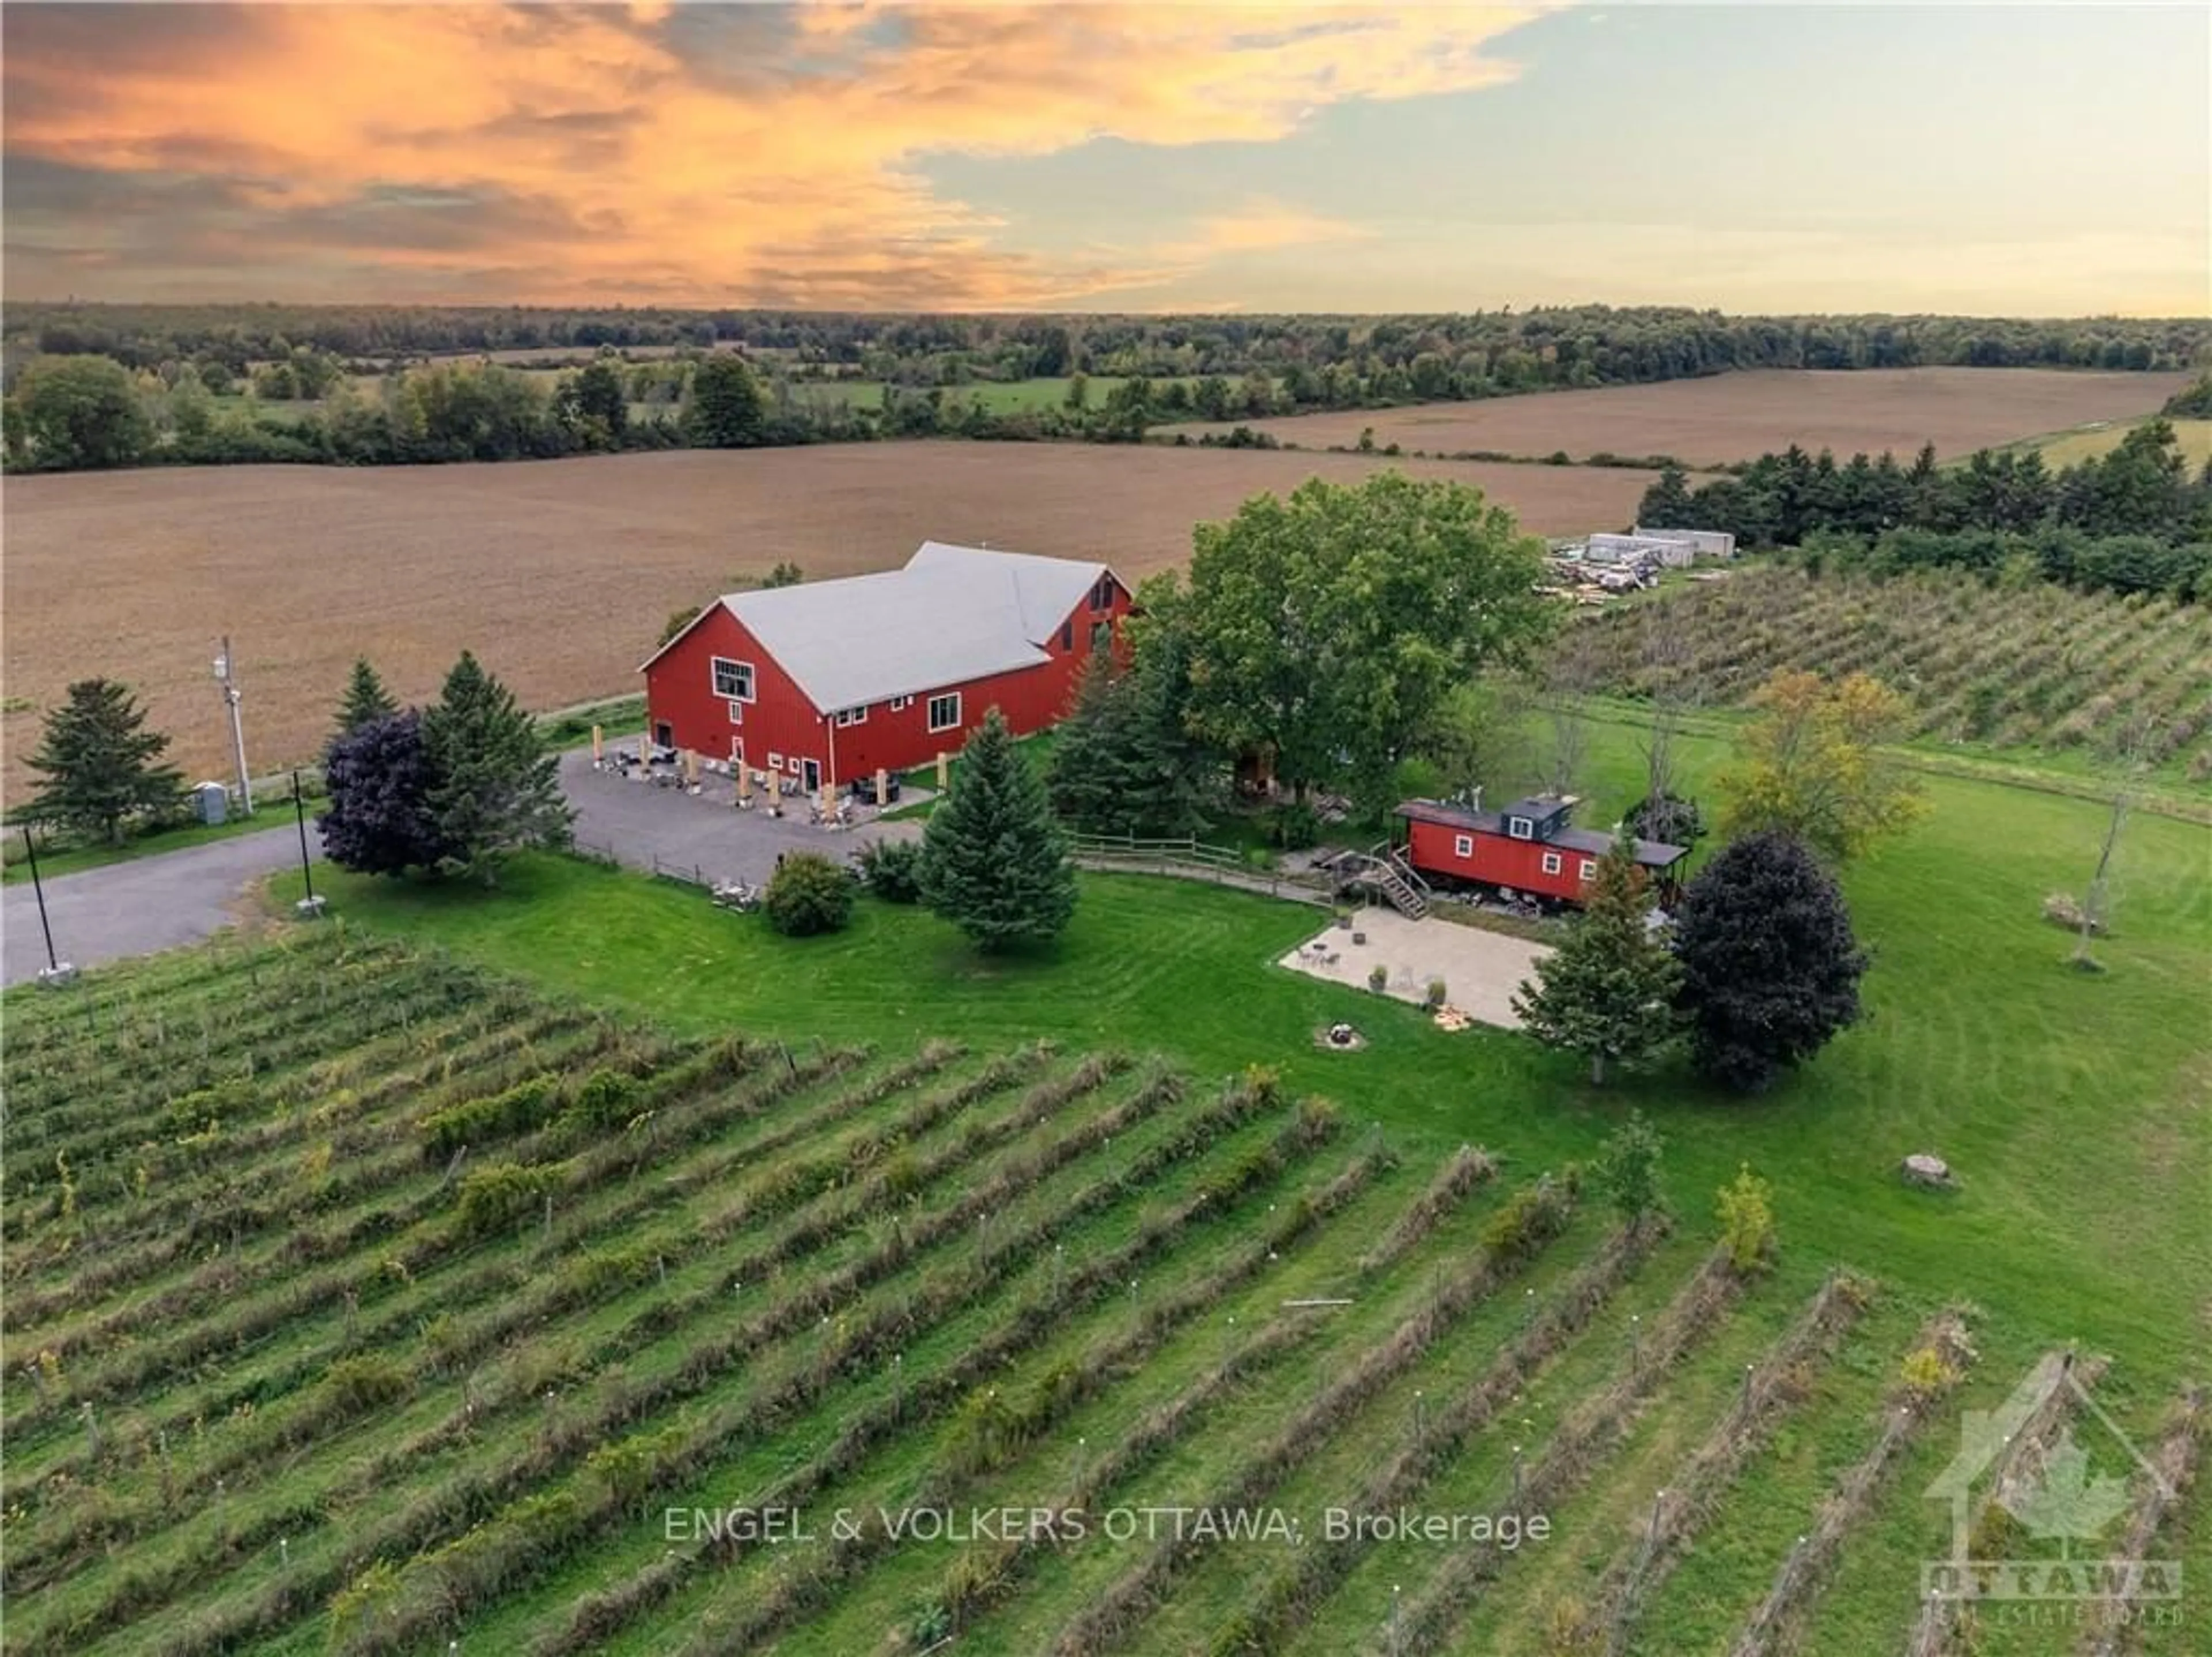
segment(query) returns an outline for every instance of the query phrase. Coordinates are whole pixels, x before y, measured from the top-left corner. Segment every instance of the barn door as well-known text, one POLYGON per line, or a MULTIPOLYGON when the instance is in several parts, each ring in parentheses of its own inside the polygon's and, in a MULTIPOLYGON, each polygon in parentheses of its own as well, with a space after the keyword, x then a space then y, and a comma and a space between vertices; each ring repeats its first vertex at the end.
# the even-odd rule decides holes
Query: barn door
POLYGON ((802 778, 804 789, 809 795, 817 793, 821 787, 821 770, 819 762, 812 758, 806 758, 802 761, 803 769, 802 778))

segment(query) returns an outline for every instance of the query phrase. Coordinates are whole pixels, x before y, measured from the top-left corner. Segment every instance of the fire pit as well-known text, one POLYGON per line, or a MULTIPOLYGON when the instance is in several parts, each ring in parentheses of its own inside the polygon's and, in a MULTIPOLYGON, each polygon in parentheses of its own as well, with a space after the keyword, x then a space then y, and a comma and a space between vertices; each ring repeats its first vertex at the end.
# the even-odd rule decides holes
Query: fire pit
POLYGON ((1365 1046, 1365 1038, 1351 1023, 1337 1022, 1316 1032, 1316 1045, 1327 1051, 1343 1052, 1357 1051, 1365 1046))

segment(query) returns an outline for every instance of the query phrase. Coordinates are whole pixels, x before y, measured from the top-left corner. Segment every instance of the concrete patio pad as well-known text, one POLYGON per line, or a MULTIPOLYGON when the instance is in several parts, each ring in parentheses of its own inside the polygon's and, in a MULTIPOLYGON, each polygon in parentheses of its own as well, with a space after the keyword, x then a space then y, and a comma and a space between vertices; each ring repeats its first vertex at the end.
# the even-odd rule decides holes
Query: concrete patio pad
POLYGON ((1370 971, 1379 963, 1391 974, 1387 995, 1417 1005, 1425 1001, 1428 981, 1441 977, 1447 985, 1446 1003, 1485 1023, 1513 1030, 1522 1026, 1510 1004, 1513 993, 1551 949, 1546 945, 1432 917, 1415 921, 1389 909, 1362 911, 1350 931, 1329 925, 1306 944, 1282 957, 1279 964, 1293 971, 1350 986, 1367 994, 1370 971), (1322 946, 1320 954, 1336 953, 1337 962, 1329 965, 1310 949, 1314 942, 1322 946), (1364 933, 1364 944, 1352 942, 1354 931, 1364 933))

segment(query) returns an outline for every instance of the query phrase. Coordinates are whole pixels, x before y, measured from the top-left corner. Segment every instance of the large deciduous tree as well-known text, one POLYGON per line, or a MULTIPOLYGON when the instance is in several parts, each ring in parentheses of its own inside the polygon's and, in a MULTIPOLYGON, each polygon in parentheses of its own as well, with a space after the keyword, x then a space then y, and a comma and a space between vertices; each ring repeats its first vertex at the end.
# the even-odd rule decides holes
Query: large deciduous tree
POLYGON ((38 358, 23 369, 15 392, 27 454, 35 466, 56 470, 130 466, 142 459, 153 443, 153 426, 128 369, 106 356, 74 356, 38 358))
POLYGON ((125 685, 106 679, 91 679, 70 685, 64 703, 47 714, 40 746, 27 763, 46 778, 30 803, 29 813, 112 844, 120 844, 125 823, 135 815, 166 815, 181 809, 185 788, 180 771, 158 762, 170 742, 166 734, 144 729, 146 716, 125 685))
POLYGON ((725 353, 707 356, 694 369, 689 399, 682 418, 686 441, 697 447, 747 447, 763 443, 768 436, 769 410, 766 399, 750 367, 739 356, 725 353))
POLYGON ((346 729, 332 741, 324 764, 330 805, 316 819, 326 855, 341 867, 360 873, 398 876, 411 871, 434 871, 453 850, 440 833, 429 802, 435 776, 424 746, 420 714, 412 709, 368 719, 346 729))
POLYGON ((1702 1075, 1738 1091, 1760 1091, 1784 1070, 1807 1060, 1861 1014, 1858 984, 1869 962, 1854 938, 1846 906, 1835 880, 1804 846, 1786 834, 1771 832, 1751 835, 1724 848, 1691 882, 1678 909, 1675 950, 1682 972, 1676 1000, 1687 1020, 1693 1060, 1702 1075))
POLYGON ((1865 851, 1878 838, 1911 825, 1924 809, 1915 780, 1883 748, 1901 734, 1907 707, 1900 697, 1869 675, 1856 673, 1832 685, 1810 672, 1776 673, 1752 698, 1759 716, 1742 731, 1734 758, 1717 780, 1724 798, 1720 828, 1731 837, 1776 830, 1793 836, 1827 857, 1840 862, 1865 851))
POLYGON ((1602 1085, 1608 1064, 1632 1066, 1650 1059, 1673 1037, 1678 1024, 1673 1001, 1682 971, 1648 921, 1650 905, 1647 876, 1635 860, 1632 839, 1622 833, 1603 856, 1587 890, 1584 911, 1559 947, 1538 962, 1534 981, 1524 981, 1512 1000, 1515 1010, 1539 1040, 1589 1059, 1592 1084, 1602 1085))
POLYGON ((441 701, 422 715, 422 746, 434 774, 428 801, 438 835, 446 845, 438 864, 442 872, 471 876, 493 886, 501 861, 514 850, 565 844, 574 816, 561 795, 556 757, 547 752, 533 722, 507 688, 465 651, 446 679, 441 701))
POLYGON ((1391 771, 1425 732, 1449 690, 1486 666, 1522 664, 1549 632, 1555 612, 1534 589, 1542 576, 1541 545, 1521 534, 1511 515, 1462 484, 1416 481, 1392 471, 1350 486, 1312 479, 1288 496, 1255 496, 1229 522, 1197 527, 1187 599, 1179 607, 1188 638, 1192 728, 1228 750, 1271 752, 1276 775, 1301 796, 1316 783, 1345 788, 1371 809, 1386 805, 1391 771))
POLYGON ((988 952, 1056 936, 1073 915, 1076 896, 1073 868, 1042 785, 1016 745, 1000 711, 994 707, 967 741, 947 790, 927 820, 921 872, 921 892, 927 905, 988 952))

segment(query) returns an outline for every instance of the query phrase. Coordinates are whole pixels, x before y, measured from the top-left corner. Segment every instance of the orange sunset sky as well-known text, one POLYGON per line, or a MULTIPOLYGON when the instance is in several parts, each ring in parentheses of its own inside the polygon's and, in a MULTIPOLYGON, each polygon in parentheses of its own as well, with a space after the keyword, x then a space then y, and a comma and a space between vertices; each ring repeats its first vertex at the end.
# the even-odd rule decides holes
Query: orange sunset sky
POLYGON ((1770 310, 2203 314, 2212 227, 2212 8, 2171 7, 1212 5, 73 5, 12 3, 4 10, 5 291, 9 298, 709 304, 889 308, 1413 310, 1597 300, 1770 310))

